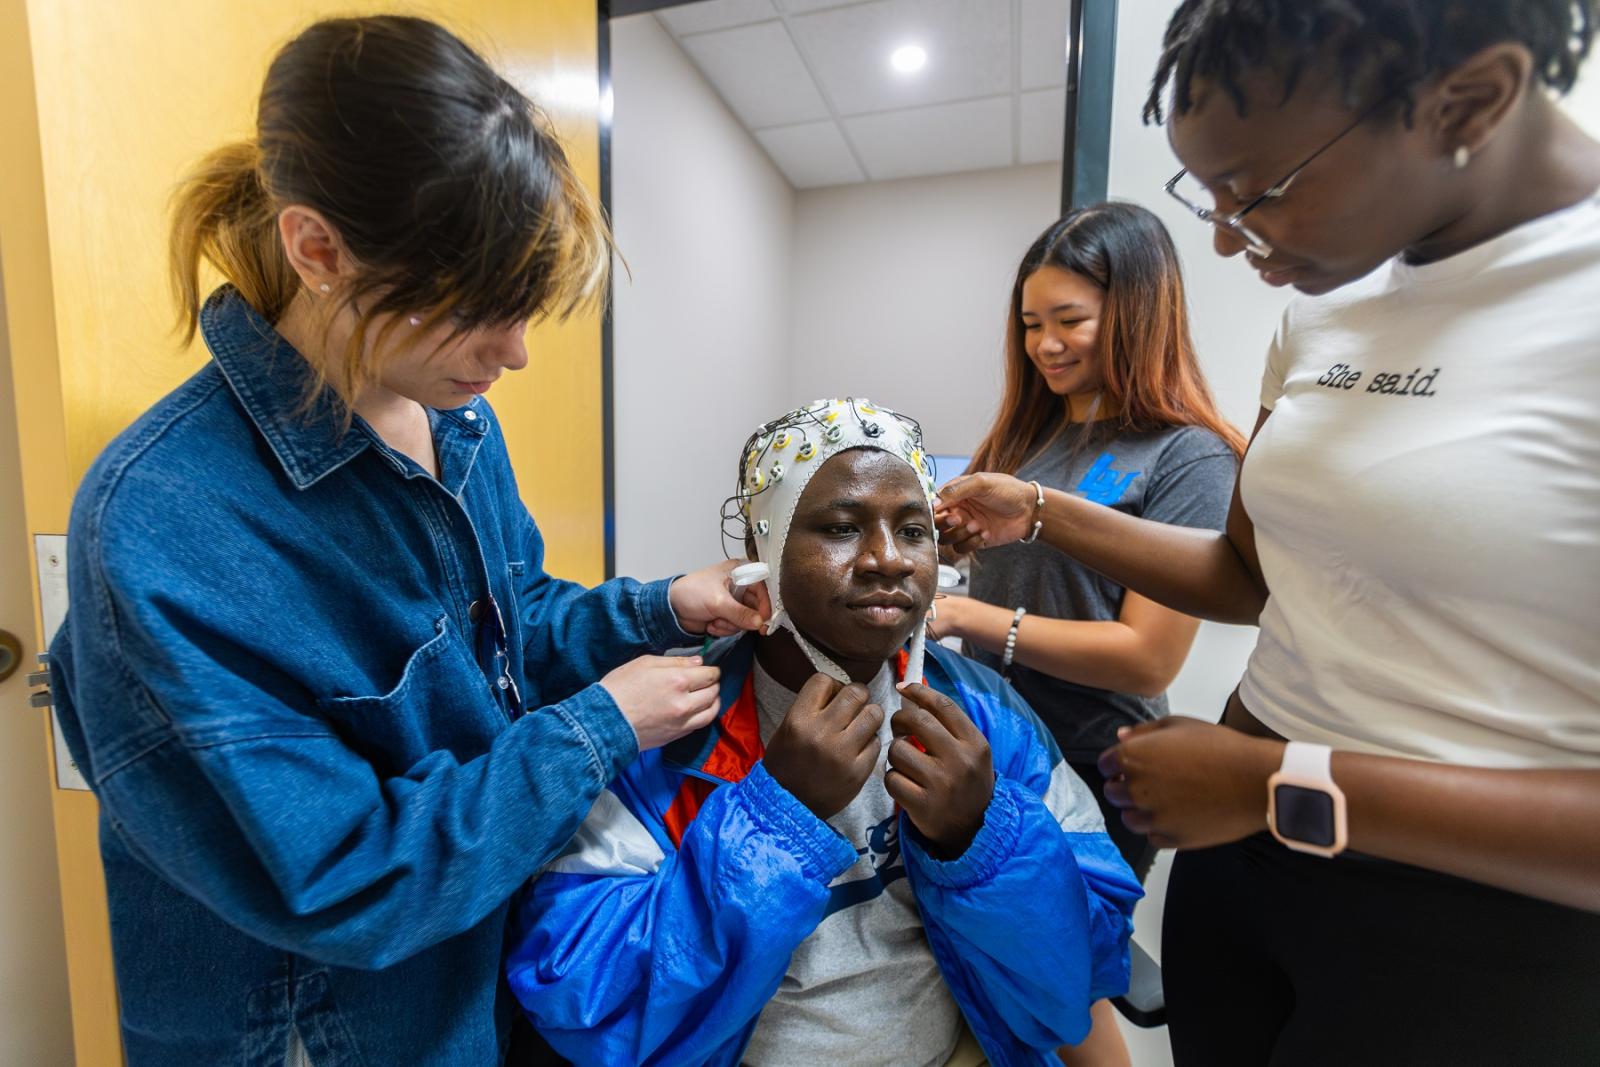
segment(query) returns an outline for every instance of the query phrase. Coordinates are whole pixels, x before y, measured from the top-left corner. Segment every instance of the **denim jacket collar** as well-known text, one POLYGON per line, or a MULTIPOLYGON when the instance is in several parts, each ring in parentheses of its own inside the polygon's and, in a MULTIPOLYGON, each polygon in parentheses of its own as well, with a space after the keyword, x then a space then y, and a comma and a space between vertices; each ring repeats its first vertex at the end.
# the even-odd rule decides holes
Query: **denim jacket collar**
POLYGON ((200 333, 230 388, 296 487, 305 490, 364 451, 371 442, 366 434, 343 431, 339 404, 330 390, 325 390, 307 410, 304 401, 312 382, 312 371, 302 356, 229 284, 214 290, 200 312, 200 333))
MULTIPOLYGON (((314 380, 305 359, 229 284, 213 292, 200 312, 200 331, 224 378, 297 489, 307 489, 373 445, 375 435, 368 433, 359 417, 348 431, 342 427, 342 409, 331 390, 324 389, 308 410, 303 401, 314 380)), ((464 437, 468 443, 457 465, 459 477, 451 478, 447 469, 444 480, 463 482, 477 444, 488 428, 474 401, 462 409, 429 412, 437 433, 441 420, 449 426, 451 437, 464 437)), ((460 485, 446 485, 452 493, 460 491, 460 485)), ((436 437, 442 454, 446 443, 436 437)))

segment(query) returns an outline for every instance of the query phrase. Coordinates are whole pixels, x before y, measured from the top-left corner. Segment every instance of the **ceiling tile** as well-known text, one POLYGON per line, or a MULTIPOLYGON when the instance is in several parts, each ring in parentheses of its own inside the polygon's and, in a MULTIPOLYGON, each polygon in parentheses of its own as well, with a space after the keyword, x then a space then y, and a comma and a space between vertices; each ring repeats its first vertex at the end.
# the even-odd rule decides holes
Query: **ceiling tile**
POLYGON ((950 173, 1012 165, 1011 96, 848 118, 843 123, 872 180, 950 173))
POLYGON ((1022 165, 1061 160, 1064 140, 1065 108, 1065 87, 1022 94, 1020 100, 1020 134, 1019 161, 1022 165))
POLYGON ((1067 32, 1070 0, 1022 0, 1020 14, 1020 89, 1026 90, 1065 85, 1067 32))
POLYGON ((829 118, 825 105, 782 23, 766 23, 690 36, 682 39, 681 44, 729 107, 750 130, 829 118))
POLYGON ((776 18, 777 12, 771 0, 703 0, 699 2, 656 11, 656 17, 663 22, 672 33, 679 36, 728 28, 776 18))
POLYGON ((996 95, 1012 91, 1011 0, 880 0, 787 19, 822 89, 840 115, 850 115, 996 95), (902 75, 890 69, 889 55, 904 44, 918 44, 928 51, 928 63, 918 74, 902 75))
POLYGON ((756 138, 796 189, 806 189, 864 181, 865 176, 852 154, 838 126, 832 121, 820 122, 762 130, 755 133, 756 138))

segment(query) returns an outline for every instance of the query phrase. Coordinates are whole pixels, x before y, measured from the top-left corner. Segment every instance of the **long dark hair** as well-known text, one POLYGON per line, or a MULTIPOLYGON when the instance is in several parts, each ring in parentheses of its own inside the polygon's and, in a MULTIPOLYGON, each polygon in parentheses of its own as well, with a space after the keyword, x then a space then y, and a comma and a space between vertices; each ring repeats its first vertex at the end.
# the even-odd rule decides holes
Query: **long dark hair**
POLYGON ((1064 428, 1068 416, 1063 399, 1053 394, 1026 354, 1021 310, 1023 285, 1037 270, 1051 265, 1084 277, 1106 292, 1095 346, 1103 380, 1102 395, 1119 412, 1107 422, 1118 429, 1135 431, 1198 425, 1218 435, 1239 455, 1246 445, 1240 431, 1219 414, 1198 363, 1190 333, 1184 285, 1175 248, 1165 227, 1153 213, 1137 205, 1112 202, 1075 210, 1051 225, 1029 248, 1017 270, 1007 317, 1005 386, 997 418, 971 461, 970 470, 1015 473, 1049 430, 1064 428))
POLYGON ((377 16, 321 20, 279 50, 265 77, 254 139, 219 148, 200 162, 175 193, 170 244, 171 275, 186 341, 195 335, 202 298, 200 263, 208 260, 267 320, 277 321, 302 285, 283 252, 276 216, 289 203, 312 206, 331 222, 357 265, 352 280, 338 295, 358 312, 358 326, 343 359, 314 369, 347 402, 373 372, 364 354, 368 327, 378 315, 426 314, 430 326, 448 319, 460 330, 570 313, 604 295, 612 242, 600 207, 573 171, 546 115, 456 36, 433 22, 413 17, 377 16))

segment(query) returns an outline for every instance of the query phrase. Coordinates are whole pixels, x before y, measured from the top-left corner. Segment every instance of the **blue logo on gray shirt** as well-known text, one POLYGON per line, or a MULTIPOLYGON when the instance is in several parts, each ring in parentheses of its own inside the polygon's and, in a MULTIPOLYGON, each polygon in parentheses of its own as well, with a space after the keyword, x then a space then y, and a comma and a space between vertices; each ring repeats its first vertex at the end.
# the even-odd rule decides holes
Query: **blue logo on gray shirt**
POLYGON ((1090 501, 1110 507, 1120 502, 1129 487, 1143 471, 1119 472, 1112 467, 1116 457, 1109 453, 1102 453, 1080 481, 1076 490, 1090 501))
POLYGON ((893 815, 868 829, 867 848, 857 848, 857 856, 866 856, 873 870, 872 875, 832 886, 824 918, 840 910, 870 901, 881 895, 889 885, 906 876, 898 836, 898 815, 893 815))

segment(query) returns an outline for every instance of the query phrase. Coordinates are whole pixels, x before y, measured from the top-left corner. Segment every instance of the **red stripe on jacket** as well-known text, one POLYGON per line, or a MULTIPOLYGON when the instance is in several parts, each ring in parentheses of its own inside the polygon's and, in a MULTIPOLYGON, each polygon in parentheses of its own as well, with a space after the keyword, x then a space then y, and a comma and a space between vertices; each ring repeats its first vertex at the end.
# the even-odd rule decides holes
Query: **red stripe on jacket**
MULTIPOLYGON (((746 678, 739 695, 718 720, 718 741, 701 767, 704 773, 729 782, 741 781, 764 754, 754 696, 754 671, 746 678)), ((676 847, 704 801, 720 783, 694 776, 687 776, 664 817, 664 824, 672 842, 676 847)))

